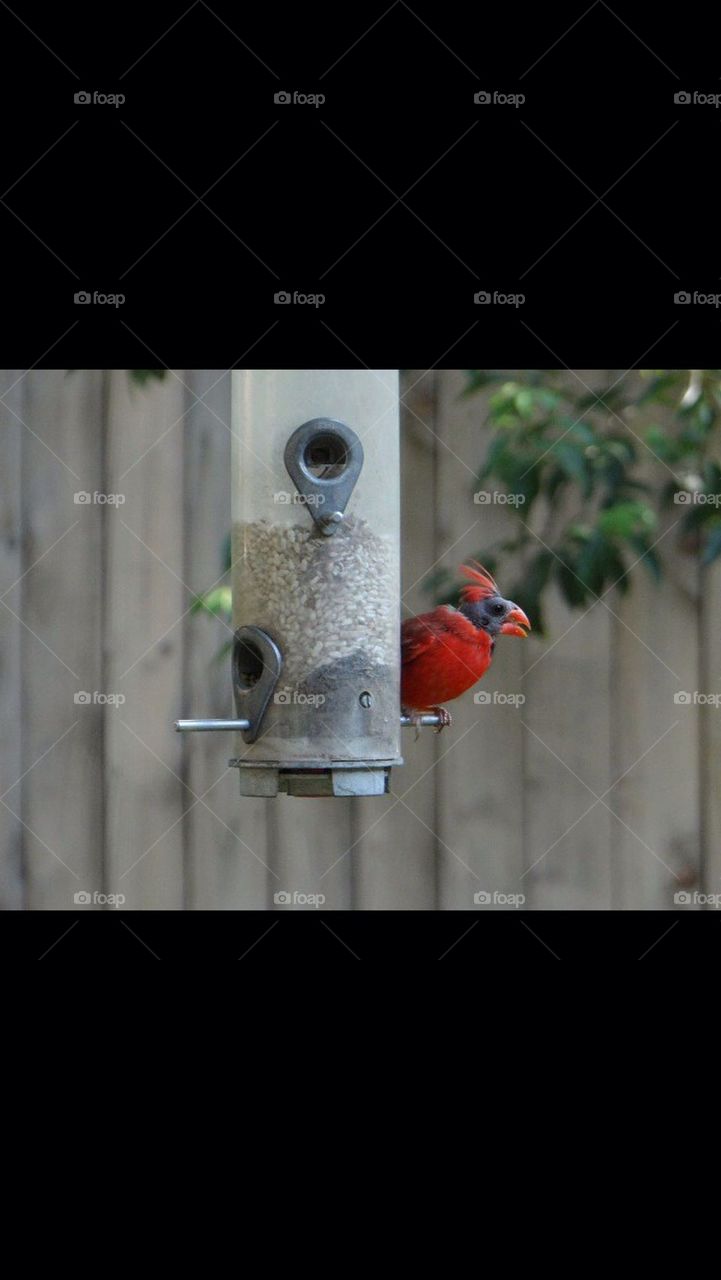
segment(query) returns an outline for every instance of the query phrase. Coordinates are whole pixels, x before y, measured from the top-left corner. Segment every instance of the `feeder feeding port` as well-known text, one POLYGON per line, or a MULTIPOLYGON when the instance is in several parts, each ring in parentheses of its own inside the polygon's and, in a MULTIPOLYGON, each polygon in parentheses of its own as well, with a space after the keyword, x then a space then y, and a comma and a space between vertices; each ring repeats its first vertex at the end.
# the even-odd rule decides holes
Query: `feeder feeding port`
MULTIPOLYGON (((232 587, 233 607, 232 684, 237 718, 176 720, 178 732, 236 732, 236 755, 228 762, 239 770, 241 795, 350 796, 388 793, 391 767, 402 764, 399 731, 411 721, 400 713, 400 555, 399 391, 398 371, 257 371, 232 372, 232 587)), ((413 723, 439 725, 439 716, 428 713, 413 723)))

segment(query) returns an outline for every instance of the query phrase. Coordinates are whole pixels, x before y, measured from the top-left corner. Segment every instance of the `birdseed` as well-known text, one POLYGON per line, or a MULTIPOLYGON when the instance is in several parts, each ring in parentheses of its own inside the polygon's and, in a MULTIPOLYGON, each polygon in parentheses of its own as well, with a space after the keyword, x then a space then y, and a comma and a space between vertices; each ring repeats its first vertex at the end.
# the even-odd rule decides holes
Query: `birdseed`
POLYGON ((311 687, 313 672, 353 659, 353 667, 397 669, 399 658, 397 595, 398 572, 397 553, 393 540, 376 535, 364 519, 348 517, 330 538, 317 533, 315 526, 275 524, 265 520, 236 523, 233 528, 233 589, 235 626, 254 624, 266 630, 280 647, 284 661, 282 683, 311 687))

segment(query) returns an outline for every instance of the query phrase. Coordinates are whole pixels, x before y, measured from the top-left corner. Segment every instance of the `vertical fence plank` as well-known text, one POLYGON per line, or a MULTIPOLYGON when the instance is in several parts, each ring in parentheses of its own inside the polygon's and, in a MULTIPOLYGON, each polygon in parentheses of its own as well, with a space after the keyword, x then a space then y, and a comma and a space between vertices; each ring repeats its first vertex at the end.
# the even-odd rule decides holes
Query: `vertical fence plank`
MULTIPOLYGON (((592 602, 583 609, 569 609, 554 586, 547 591, 545 618, 548 632, 542 641, 529 644, 523 687, 526 698, 523 720, 527 727, 524 745, 525 861, 524 883, 528 906, 537 909, 608 909, 611 904, 611 846, 614 821, 605 805, 596 800, 608 789, 611 748, 609 651, 612 617, 602 604, 592 602)), ((565 380, 574 396, 585 385, 599 389, 609 381, 602 370, 565 374, 565 380)), ((531 528, 543 538, 547 511, 540 508, 529 521, 531 528)), ((565 517, 571 519, 575 507, 565 503, 565 517)), ((543 550, 543 543, 538 540, 535 550, 543 550)))
MULTIPOLYGON (((682 552, 675 527, 685 510, 674 505, 662 520, 658 530, 658 554, 667 568, 662 584, 655 583, 641 563, 632 572, 632 589, 622 600, 615 591, 611 602, 618 616, 612 630, 612 708, 613 742, 612 780, 620 779, 607 798, 618 818, 612 821, 614 872, 614 908, 674 909, 674 892, 697 883, 700 867, 699 832, 699 715, 697 706, 675 703, 674 694, 699 688, 698 562, 682 552)), ((641 477, 656 486, 672 479, 671 473, 641 449, 641 477)), ((663 408, 654 416, 664 417, 663 408)))
MULTIPOLYGON (((99 372, 48 370, 27 375, 22 416, 32 431, 23 431, 24 565, 29 571, 18 589, 22 619, 23 669, 23 799, 28 890, 26 903, 30 908, 73 909, 75 892, 102 891, 103 745, 102 723, 107 709, 93 702, 75 703, 75 694, 101 692, 101 581, 103 509, 91 499, 102 487, 103 378, 99 372), (75 503, 74 494, 90 495, 91 501, 75 503)), ((18 598, 15 591, 7 599, 14 605, 18 598)))
MULTIPOLYGON (((474 909, 476 894, 507 894, 521 892, 523 837, 522 804, 522 739, 521 710, 509 704, 477 705, 471 691, 452 704, 453 726, 441 735, 441 757, 438 767, 439 799, 438 826, 440 841, 440 908, 445 909, 474 909)), ((476 478, 487 444, 487 433, 482 426, 487 408, 485 394, 460 399, 466 381, 462 372, 446 370, 440 374, 439 417, 438 430, 442 443, 438 453, 437 516, 439 533, 437 552, 445 566, 454 569, 467 556, 476 555, 512 527, 512 518, 501 505, 474 503, 474 492, 481 490, 476 478)), ((502 638, 479 691, 514 693, 522 691, 523 641, 502 638)))
MULTIPOLYGON (((21 702, 21 624, 7 609, 0 607, 0 719, 5 729, 0 735, 0 794, 11 808, 0 805, 0 909, 20 909, 23 905, 23 830, 19 818, 14 816, 21 808, 22 784, 16 785, 23 771, 22 758, 23 718, 21 702)), ((14 594, 10 590, 23 574, 21 491, 21 455, 23 426, 12 413, 23 414, 22 372, 1 370, 0 375, 0 396, 7 396, 7 406, 0 402, 0 599, 8 592, 15 600, 7 599, 16 613, 22 596, 21 586, 14 594)))
MULTIPOLYGON (((204 797, 204 804, 196 804, 184 822, 187 855, 187 905, 192 908, 221 909, 257 909, 265 907, 268 893, 267 848, 268 799, 239 796, 237 770, 226 768, 234 747, 234 736, 226 733, 189 735, 185 740, 188 781, 194 795, 204 797)), ((230 373, 199 371, 184 375, 192 394, 206 399, 199 405, 189 393, 185 423, 185 580, 196 594, 204 594, 221 575, 224 542, 230 533, 230 427, 230 390, 230 373)), ((185 701, 178 708, 178 716, 223 718, 234 715, 229 654, 218 662, 217 655, 233 634, 221 622, 206 615, 191 615, 185 620, 185 701)))
MULTIPOLYGON (((401 740, 404 765, 391 771, 392 796, 354 801, 354 840, 358 841, 349 857, 353 859, 353 906, 360 909, 431 909, 436 906, 435 838, 435 791, 433 767, 439 737, 425 729, 416 743, 413 731, 404 730, 401 740)), ((422 593, 423 580, 436 557, 433 507, 436 442, 434 435, 435 397, 435 372, 412 369, 401 374, 401 449, 402 619, 429 608, 428 597, 422 593)))
MULTIPOLYGON (((698 636, 693 595, 697 571, 691 563, 685 571, 691 588, 688 598, 678 585, 667 581, 659 588, 637 567, 632 593, 613 605, 622 621, 615 622, 613 640, 613 775, 620 780, 607 799, 621 821, 614 821, 614 906, 622 908, 674 909, 674 892, 697 883, 699 871, 698 819, 698 707, 675 704, 673 694, 698 688, 698 636)), ((672 543, 664 549, 674 559, 672 543)))
POLYGON ((552 587, 546 609, 547 637, 530 649, 529 669, 522 685, 526 698, 523 718, 527 729, 524 747, 524 786, 526 825, 524 890, 528 906, 535 909, 608 909, 611 904, 611 846, 614 821, 604 804, 595 802, 609 787, 610 733, 609 704, 609 669, 610 613, 600 604, 594 604, 586 616, 566 606, 552 587))
MULTIPOLYGON (((703 860, 699 888, 708 895, 721 895, 721 789, 719 785, 719 762, 721 758, 721 706, 708 703, 699 709, 699 749, 701 821, 701 848, 703 860)), ((701 692, 721 696, 721 678, 718 661, 719 637, 721 633, 721 563, 717 561, 701 573, 700 588, 702 598, 699 659, 699 687, 701 692)))
POLYGON ((181 737, 173 732, 173 721, 183 703, 182 662, 183 616, 193 601, 183 582, 183 433, 178 421, 185 408, 183 384, 168 371, 163 382, 132 386, 124 370, 111 374, 108 438, 108 491, 125 495, 124 505, 107 509, 107 683, 109 691, 125 695, 125 704, 106 713, 108 809, 107 844, 110 891, 125 894, 127 908, 180 908, 183 904, 183 815, 194 799, 182 782, 181 737))

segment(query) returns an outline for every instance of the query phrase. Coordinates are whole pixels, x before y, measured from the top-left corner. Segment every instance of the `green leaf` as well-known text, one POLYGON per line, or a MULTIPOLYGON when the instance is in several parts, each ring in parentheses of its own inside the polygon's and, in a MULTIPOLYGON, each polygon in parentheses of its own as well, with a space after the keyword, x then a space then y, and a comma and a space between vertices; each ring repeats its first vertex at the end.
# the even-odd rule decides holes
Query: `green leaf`
POLYGON ((191 608, 191 612, 195 613, 203 611, 216 616, 230 617, 232 610, 232 592, 230 586, 220 586, 201 597, 197 597, 191 608))
POLYGON ((584 448, 579 448, 566 441, 561 441, 558 445, 554 445, 552 452, 569 479, 574 480, 579 484, 583 497, 588 498, 592 492, 594 477, 590 462, 586 456, 584 448))
POLYGON ((647 428, 645 435, 645 440, 649 448, 659 460, 668 464, 673 464, 679 461, 695 448, 693 442, 682 433, 677 436, 672 435, 668 429, 657 426, 647 428))
POLYGON ((629 501, 616 504, 607 508, 600 513, 597 525, 604 535, 611 538, 627 538, 654 529, 656 525, 656 516, 653 510, 645 503, 634 501, 629 501))
POLYGON ((596 432, 589 424, 574 417, 563 415, 557 420, 559 425, 568 432, 567 439, 574 444, 586 446, 592 446, 597 443, 599 438, 596 432))
POLYGON ((624 464, 628 464, 636 460, 637 455, 637 451, 632 441, 624 437, 614 436, 606 438, 603 443, 608 454, 624 464))
POLYGON ((496 384, 506 376, 494 371, 482 370, 466 370, 467 385, 461 393, 461 398, 467 397, 481 390, 489 385, 496 384))
POLYGON ((522 388, 516 393, 515 400, 515 406, 518 412, 522 417, 527 418, 532 417, 536 406, 536 400, 533 391, 527 388, 522 388))
POLYGON ((709 460, 704 464, 703 471, 703 476, 705 491, 708 493, 721 494, 721 468, 717 462, 713 460, 709 460))
POLYGON ((143 387, 150 379, 164 380, 167 370, 163 369, 156 369, 154 370, 127 370, 131 381, 143 387))
POLYGON ((509 447, 507 437, 499 435, 493 438, 488 448, 485 460, 478 476, 478 481, 481 482, 493 474, 496 468, 502 464, 503 457, 509 447))
POLYGON ((554 560, 553 571, 563 596, 571 607, 580 607, 585 603, 587 596, 585 585, 575 573, 573 564, 564 547, 559 552, 560 560, 554 560))
POLYGON ((579 555, 576 571, 584 584, 592 595, 599 595, 603 587, 605 579, 605 568, 610 546, 602 534, 597 530, 587 542, 579 555))

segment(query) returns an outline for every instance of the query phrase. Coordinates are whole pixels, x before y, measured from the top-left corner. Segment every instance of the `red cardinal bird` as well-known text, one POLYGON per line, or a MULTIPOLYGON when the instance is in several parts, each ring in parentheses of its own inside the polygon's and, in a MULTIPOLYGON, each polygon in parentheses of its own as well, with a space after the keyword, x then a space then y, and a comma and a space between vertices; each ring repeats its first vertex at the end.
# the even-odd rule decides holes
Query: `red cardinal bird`
POLYGON ((460 566, 459 572, 471 580, 460 592, 462 602, 458 609, 445 605, 405 621, 401 628, 401 651, 402 655, 401 696, 402 709, 415 723, 420 713, 435 712, 441 717, 437 732, 451 723, 450 713, 439 703, 457 698, 483 676, 490 664, 498 634, 525 636, 531 625, 522 608, 501 596, 491 575, 476 562, 460 566))

